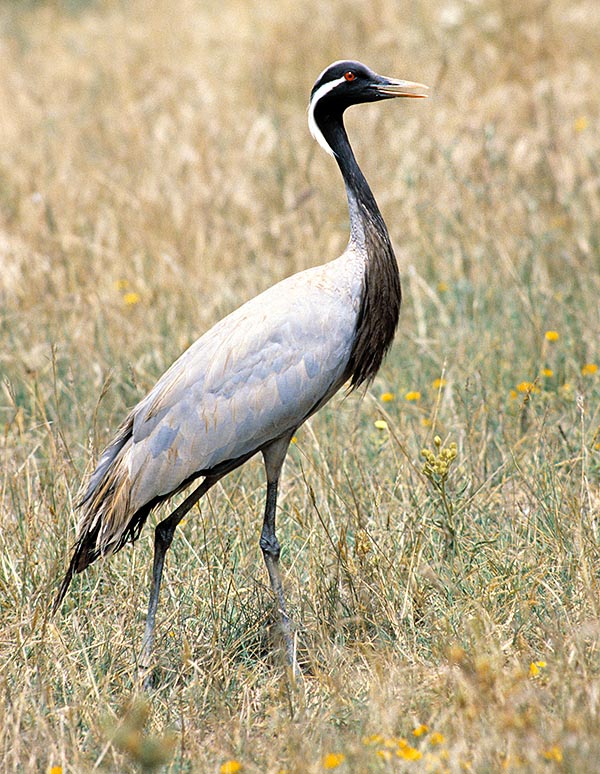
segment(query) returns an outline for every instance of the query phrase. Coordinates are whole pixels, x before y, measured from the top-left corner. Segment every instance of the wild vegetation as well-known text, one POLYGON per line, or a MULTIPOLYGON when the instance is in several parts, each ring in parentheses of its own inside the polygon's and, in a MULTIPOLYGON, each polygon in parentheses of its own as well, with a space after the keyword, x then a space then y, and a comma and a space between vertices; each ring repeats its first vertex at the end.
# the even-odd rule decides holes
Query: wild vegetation
POLYGON ((0 164, 0 770, 10 772, 162 771, 267 774, 322 772, 593 772, 600 761, 599 697, 600 249, 599 17, 595 0, 485 0, 333 2, 65 2, 1 4, 0 164), (343 187, 334 164, 312 141, 305 123, 311 84, 326 65, 341 57, 358 58, 383 73, 430 84, 432 99, 362 107, 348 113, 348 132, 389 226, 403 278, 404 302, 395 346, 367 395, 340 396, 299 431, 286 465, 278 516, 284 578, 305 674, 294 685, 274 648, 272 599, 258 544, 265 485, 259 460, 225 478, 181 526, 168 559, 158 621, 159 685, 142 699, 136 665, 143 629, 154 531, 149 523, 137 544, 77 577, 59 615, 51 620, 48 611, 74 541, 79 485, 127 411, 192 340, 238 304, 294 271, 334 258, 346 246, 347 220, 343 187))

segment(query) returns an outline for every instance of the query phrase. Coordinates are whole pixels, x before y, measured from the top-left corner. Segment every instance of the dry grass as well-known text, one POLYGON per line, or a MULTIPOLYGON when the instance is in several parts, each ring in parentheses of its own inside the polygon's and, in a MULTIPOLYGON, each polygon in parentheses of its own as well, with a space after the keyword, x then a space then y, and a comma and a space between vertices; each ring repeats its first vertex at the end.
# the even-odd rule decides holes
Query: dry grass
POLYGON ((1 423, 0 520, 0 770, 10 772, 130 771, 166 756, 168 772, 215 772, 232 759, 247 773, 320 772, 324 761, 341 772, 595 771, 599 757, 599 374, 581 372, 585 364, 599 362, 600 174, 598 47, 600 20, 594 0, 368 3, 161 1, 154 3, 4 3, 0 9, 0 319, 1 423), (347 236, 343 189, 337 173, 306 132, 305 108, 312 81, 323 67, 341 55, 361 58, 378 70, 435 85, 433 100, 355 109, 348 121, 353 142, 387 219, 403 275, 405 298, 397 344, 366 399, 336 400, 300 432, 286 467, 279 519, 286 584, 307 674, 291 687, 270 644, 270 594, 257 542, 265 487, 258 460, 229 476, 185 523, 171 551, 159 614, 160 684, 146 708, 136 705, 136 662, 143 626, 153 532, 148 527, 136 547, 78 577, 59 617, 49 621, 48 608, 74 535, 73 505, 81 479, 126 411, 183 348, 224 313, 292 271, 329 259, 341 252, 347 236), (421 447, 433 448, 434 434, 459 445, 443 498, 422 472, 421 447), (416 738, 411 731, 423 722, 431 731, 416 738), (394 739, 407 737, 414 760, 394 739), (530 662, 546 662, 532 677, 530 662))

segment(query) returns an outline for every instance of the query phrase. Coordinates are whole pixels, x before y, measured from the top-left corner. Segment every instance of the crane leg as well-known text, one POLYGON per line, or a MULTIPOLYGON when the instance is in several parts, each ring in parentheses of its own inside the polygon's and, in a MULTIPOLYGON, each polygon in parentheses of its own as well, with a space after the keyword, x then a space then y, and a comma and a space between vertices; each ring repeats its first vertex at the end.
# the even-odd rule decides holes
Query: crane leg
POLYGON ((153 682, 152 665, 152 656, 155 634, 155 623, 161 582, 166 554, 172 542, 176 527, 193 506, 220 477, 207 478, 165 519, 156 526, 152 577, 149 598, 145 629, 140 660, 141 671, 144 676, 143 685, 146 690, 152 687, 153 682))
POLYGON ((271 586, 277 602, 279 611, 281 632, 283 638, 287 661, 294 673, 298 673, 298 668, 295 653, 294 640, 292 636, 290 622, 286 606, 281 576, 279 568, 280 545, 277 539, 275 529, 276 507, 278 484, 278 478, 273 481, 268 482, 266 505, 262 531, 260 541, 260 545, 268 572, 271 586))

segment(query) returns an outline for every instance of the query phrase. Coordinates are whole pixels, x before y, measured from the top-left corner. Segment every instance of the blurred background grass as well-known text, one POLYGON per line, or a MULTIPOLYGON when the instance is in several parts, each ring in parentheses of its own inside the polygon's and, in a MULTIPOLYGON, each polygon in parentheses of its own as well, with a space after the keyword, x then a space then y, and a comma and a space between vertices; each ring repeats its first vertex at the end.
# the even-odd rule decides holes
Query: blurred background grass
POLYGON ((600 210, 598 41, 600 18, 592 0, 357 2, 137 2, 1 3, 0 8, 0 345, 2 456, 0 475, 0 767, 4 771, 129 771, 168 758, 168 772, 217 771, 229 761, 245 772, 392 771, 595 771, 600 752, 598 646, 599 313, 600 210), (74 504, 82 478, 126 412, 189 342, 237 305, 290 273, 335 257, 346 246, 347 216, 340 176, 306 131, 306 106, 311 85, 322 68, 341 56, 361 59, 378 71, 431 84, 431 100, 350 110, 348 131, 391 231, 403 279, 404 303, 395 347, 366 397, 338 398, 301 430, 286 465, 279 519, 286 584, 306 675, 299 687, 290 686, 271 647, 271 600, 258 542, 265 487, 258 461, 230 475, 184 523, 171 551, 159 614, 160 683, 147 708, 132 704, 149 577, 153 529, 147 527, 138 544, 76 579, 61 616, 51 623, 47 609, 74 537, 74 504), (446 483, 423 476, 422 448, 436 451, 435 434, 458 449, 446 483))

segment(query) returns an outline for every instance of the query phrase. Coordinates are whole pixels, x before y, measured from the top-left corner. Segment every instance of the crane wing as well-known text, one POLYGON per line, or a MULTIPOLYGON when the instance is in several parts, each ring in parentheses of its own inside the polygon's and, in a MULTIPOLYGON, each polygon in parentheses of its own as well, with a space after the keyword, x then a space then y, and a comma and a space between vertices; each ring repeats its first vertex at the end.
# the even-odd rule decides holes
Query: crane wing
POLYGON ((133 411, 133 431, 127 450, 132 507, 140 507, 154 499, 176 490, 182 483, 201 472, 256 451, 267 443, 299 425, 341 385, 352 345, 362 281, 361 271, 351 262, 338 260, 332 263, 294 275, 256 297, 222 320, 197 341, 177 360, 133 411))

